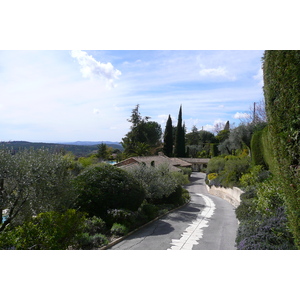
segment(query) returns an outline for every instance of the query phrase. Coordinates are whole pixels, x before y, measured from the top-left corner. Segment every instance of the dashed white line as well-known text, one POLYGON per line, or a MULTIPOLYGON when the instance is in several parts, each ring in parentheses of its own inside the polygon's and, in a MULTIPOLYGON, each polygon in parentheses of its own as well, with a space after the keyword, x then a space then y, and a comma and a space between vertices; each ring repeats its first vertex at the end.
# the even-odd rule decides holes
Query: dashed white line
POLYGON ((199 244, 198 242, 203 236, 203 228, 208 227, 209 220, 213 214, 215 209, 215 205, 213 201, 208 196, 201 194, 195 194, 200 196, 204 199, 205 203, 205 208, 198 214, 197 219, 190 224, 181 235, 181 239, 172 239, 171 246, 168 250, 192 250, 193 246, 199 244))

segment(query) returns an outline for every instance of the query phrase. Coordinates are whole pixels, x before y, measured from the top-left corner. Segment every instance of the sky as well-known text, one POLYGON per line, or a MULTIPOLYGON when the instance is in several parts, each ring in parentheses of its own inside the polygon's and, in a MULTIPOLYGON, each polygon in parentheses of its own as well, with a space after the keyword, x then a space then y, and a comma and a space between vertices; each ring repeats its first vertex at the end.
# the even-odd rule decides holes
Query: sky
POLYGON ((35 50, 0 50, 0 141, 20 140, 34 142, 112 141, 120 142, 132 125, 126 120, 130 118, 132 109, 138 104, 141 115, 151 117, 151 121, 157 121, 164 129, 169 113, 175 126, 180 105, 182 105, 183 118, 188 132, 195 126, 199 129, 212 130, 216 123, 229 121, 237 126, 253 104, 263 99, 263 83, 261 64, 264 50, 191 50, 123 50, 35 50))

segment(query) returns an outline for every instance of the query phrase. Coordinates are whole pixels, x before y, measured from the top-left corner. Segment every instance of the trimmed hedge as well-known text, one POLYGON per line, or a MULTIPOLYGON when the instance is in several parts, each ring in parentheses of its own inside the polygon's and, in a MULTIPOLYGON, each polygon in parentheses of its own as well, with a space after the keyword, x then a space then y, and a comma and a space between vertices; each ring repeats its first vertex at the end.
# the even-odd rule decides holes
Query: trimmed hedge
POLYGON ((271 145, 274 150, 275 160, 275 175, 280 179, 281 187, 286 197, 285 204, 287 208, 288 222, 298 248, 300 249, 300 203, 299 199, 300 185, 300 178, 299 174, 300 164, 300 85, 300 50, 292 51, 273 51, 265 51, 263 67, 264 73, 264 91, 266 103, 266 107, 269 124, 269 129, 271 140, 271 145))

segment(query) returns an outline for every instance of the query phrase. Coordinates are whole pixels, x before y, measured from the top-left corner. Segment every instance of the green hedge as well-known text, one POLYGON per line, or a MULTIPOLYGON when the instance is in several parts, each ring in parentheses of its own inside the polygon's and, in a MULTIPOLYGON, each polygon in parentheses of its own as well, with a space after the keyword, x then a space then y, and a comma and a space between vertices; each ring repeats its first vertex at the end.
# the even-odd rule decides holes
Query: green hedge
POLYGON ((264 157, 263 147, 262 142, 263 131, 261 130, 253 133, 251 141, 251 152, 252 164, 255 165, 260 165, 266 167, 267 167, 266 164, 264 157))
POLYGON ((286 197, 285 204, 287 208, 288 218, 288 223, 298 247, 300 250, 300 203, 299 199, 300 185, 299 171, 300 161, 300 136, 299 132, 300 126, 300 50, 292 51, 273 51, 265 51, 263 67, 264 71, 264 90, 269 127, 269 131, 271 139, 271 145, 274 150, 275 160, 275 167, 279 169, 276 175, 280 180, 282 189, 286 197))

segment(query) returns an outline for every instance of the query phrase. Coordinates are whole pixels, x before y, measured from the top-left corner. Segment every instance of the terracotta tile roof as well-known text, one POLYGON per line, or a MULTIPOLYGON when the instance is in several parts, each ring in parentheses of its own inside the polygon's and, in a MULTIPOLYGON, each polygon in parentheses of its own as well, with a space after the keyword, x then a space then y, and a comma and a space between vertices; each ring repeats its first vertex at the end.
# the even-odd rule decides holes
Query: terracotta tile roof
POLYGON ((176 167, 191 167, 191 164, 177 158, 170 158, 164 155, 159 155, 157 156, 148 156, 132 157, 115 164, 115 166, 123 168, 131 168, 138 164, 144 163, 148 166, 155 165, 153 166, 158 166, 163 164, 167 164, 168 165, 170 170, 173 171, 180 171, 180 169, 176 167))

